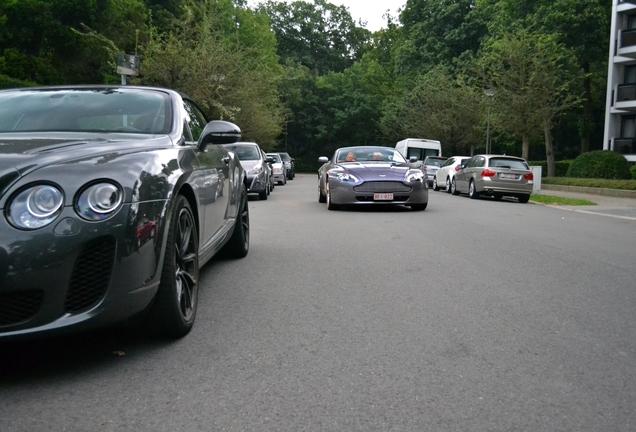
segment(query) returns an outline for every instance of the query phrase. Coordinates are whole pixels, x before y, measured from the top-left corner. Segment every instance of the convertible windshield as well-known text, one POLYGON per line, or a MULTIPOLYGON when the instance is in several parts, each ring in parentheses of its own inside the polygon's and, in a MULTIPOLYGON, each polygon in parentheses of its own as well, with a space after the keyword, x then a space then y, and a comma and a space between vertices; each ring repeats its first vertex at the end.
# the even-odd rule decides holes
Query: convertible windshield
POLYGON ((394 149, 386 147, 353 147, 349 148, 343 148, 338 150, 336 156, 337 163, 346 162, 386 162, 405 163, 406 161, 400 153, 394 149))
POLYGON ((5 92, 0 92, 0 132, 40 132, 44 131, 85 132, 119 132, 149 134, 165 134, 169 132, 171 123, 171 113, 168 94, 157 91, 134 89, 118 89, 100 88, 98 89, 70 89, 28 90, 5 92))

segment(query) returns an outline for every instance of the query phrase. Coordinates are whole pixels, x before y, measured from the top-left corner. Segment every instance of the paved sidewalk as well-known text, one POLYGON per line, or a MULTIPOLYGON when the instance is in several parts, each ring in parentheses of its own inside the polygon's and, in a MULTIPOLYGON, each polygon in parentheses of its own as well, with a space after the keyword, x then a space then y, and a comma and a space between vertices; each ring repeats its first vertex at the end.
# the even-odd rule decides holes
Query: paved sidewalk
POLYGON ((538 195, 541 195, 586 200, 597 204, 593 206, 573 206, 551 205, 549 206, 569 211, 607 216, 617 218, 636 221, 636 198, 628 198, 608 196, 589 193, 551 190, 542 188, 538 195))

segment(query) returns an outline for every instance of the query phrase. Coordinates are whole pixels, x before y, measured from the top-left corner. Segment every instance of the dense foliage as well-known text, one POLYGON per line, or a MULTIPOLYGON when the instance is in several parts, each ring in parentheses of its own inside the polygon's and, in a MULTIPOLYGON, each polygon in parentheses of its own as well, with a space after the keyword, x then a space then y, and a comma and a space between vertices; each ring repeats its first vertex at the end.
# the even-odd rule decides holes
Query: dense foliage
POLYGON ((292 154, 313 171, 316 159, 343 145, 370 144, 391 145, 408 136, 441 140, 445 155, 484 152, 488 122, 493 151, 546 161, 546 174, 555 175, 557 161, 602 148, 611 1, 599 0, 407 0, 398 17, 387 16, 385 29, 372 33, 353 19, 347 9, 324 0, 266 0, 251 8, 245 0, 0 0, 0 87, 81 83, 118 83, 114 62, 118 53, 141 55, 141 76, 131 83, 167 86, 182 90, 200 102, 211 117, 235 120, 245 132, 246 138, 292 154), (483 89, 492 89, 495 95, 487 98, 483 89))
POLYGON ((609 151, 593 151, 582 154, 575 159, 570 166, 567 173, 567 177, 578 178, 588 178, 607 179, 622 180, 631 179, 630 167, 628 162, 625 157, 617 153, 609 151))

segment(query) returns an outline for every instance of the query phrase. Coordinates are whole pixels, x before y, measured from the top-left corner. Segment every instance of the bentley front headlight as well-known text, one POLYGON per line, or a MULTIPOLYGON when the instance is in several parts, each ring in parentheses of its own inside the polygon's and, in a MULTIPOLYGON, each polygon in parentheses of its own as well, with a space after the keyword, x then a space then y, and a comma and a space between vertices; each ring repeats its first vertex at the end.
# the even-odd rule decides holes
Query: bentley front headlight
POLYGON ((106 219, 113 215, 119 207, 123 200, 123 193, 119 187, 112 183, 106 182, 101 182, 88 186, 80 195, 76 204, 76 210, 80 217, 90 221, 97 221, 106 219))
POLYGON ((61 190, 54 186, 45 184, 29 187, 14 197, 8 207, 8 218, 12 224, 18 228, 31 230, 41 228, 53 222, 62 211, 64 202, 64 196, 61 190))

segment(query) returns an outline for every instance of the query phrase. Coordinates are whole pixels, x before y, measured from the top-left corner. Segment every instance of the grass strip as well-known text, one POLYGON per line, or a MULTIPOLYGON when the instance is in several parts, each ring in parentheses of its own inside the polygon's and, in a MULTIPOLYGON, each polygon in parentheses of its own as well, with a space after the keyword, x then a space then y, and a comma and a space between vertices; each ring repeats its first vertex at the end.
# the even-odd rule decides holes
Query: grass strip
POLYGON ((538 203, 554 205, 579 206, 583 206, 598 205, 595 203, 590 201, 579 199, 565 198, 552 196, 540 195, 531 195, 530 200, 538 203))

